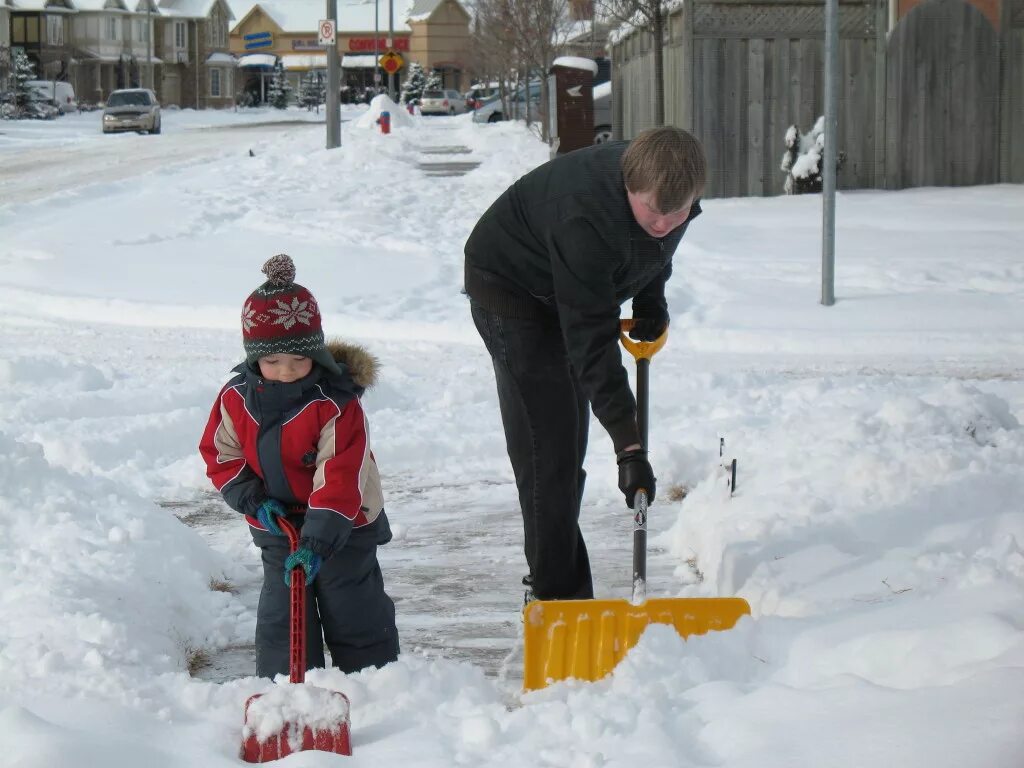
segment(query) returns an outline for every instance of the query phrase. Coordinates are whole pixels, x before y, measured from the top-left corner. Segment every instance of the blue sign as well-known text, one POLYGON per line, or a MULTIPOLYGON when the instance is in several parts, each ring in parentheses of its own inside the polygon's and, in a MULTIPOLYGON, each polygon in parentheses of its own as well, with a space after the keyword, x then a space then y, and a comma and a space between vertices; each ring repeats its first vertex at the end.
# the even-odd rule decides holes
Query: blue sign
POLYGON ((273 37, 271 32, 261 32, 248 34, 243 36, 245 50, 256 50, 265 48, 269 48, 273 46, 273 37))

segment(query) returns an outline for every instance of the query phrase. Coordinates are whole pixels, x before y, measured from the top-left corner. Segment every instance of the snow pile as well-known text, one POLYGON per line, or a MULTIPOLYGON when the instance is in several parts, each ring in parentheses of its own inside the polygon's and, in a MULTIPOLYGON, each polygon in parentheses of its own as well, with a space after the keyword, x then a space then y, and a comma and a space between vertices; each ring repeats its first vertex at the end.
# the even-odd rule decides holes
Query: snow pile
POLYGON ((210 590, 211 575, 219 572, 218 558, 192 533, 149 501, 129 494, 123 485, 88 475, 76 475, 49 463, 40 444, 21 442, 0 431, 0 525, 4 540, 0 552, 0 573, 4 574, 0 611, 8 618, 0 624, 0 690, 12 693, 29 689, 56 695, 91 695, 123 703, 147 701, 157 709, 162 707, 146 680, 164 673, 182 673, 191 651, 217 641, 216 619, 230 597, 210 590))
POLYGON ((391 129, 393 130, 397 127, 407 128, 413 125, 413 119, 405 108, 396 104, 385 94, 379 94, 372 99, 366 112, 355 121, 355 126, 359 128, 377 128, 379 119, 382 112, 389 112, 391 129))

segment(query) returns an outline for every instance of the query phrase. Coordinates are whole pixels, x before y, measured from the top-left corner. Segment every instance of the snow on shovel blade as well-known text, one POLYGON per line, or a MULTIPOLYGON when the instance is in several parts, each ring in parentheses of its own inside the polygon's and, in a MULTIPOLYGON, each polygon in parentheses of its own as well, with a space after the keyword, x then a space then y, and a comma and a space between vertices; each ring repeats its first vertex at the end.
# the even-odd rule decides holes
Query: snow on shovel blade
POLYGON ((568 678, 595 682, 610 673, 651 623, 672 625, 681 637, 731 629, 741 617, 750 613, 749 605, 742 598, 653 598, 639 605, 616 599, 598 600, 532 601, 524 609, 524 689, 535 690, 568 678))
POLYGON ((304 684, 278 685, 271 692, 251 696, 246 703, 241 758, 248 763, 262 763, 281 758, 294 752, 313 750, 329 752, 347 756, 352 755, 350 729, 349 701, 343 693, 304 684))

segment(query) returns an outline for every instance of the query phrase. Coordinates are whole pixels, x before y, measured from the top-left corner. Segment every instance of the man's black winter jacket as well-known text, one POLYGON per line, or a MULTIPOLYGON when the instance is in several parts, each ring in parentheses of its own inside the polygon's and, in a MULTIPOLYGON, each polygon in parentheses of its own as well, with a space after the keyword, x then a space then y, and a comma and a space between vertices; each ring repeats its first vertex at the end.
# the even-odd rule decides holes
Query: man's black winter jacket
POLYGON ((672 271, 672 257, 689 223, 702 211, 696 201, 687 220, 663 238, 656 239, 644 232, 632 215, 620 163, 628 142, 610 142, 563 155, 533 170, 509 187, 481 217, 465 246, 466 291, 474 302, 499 315, 524 318, 557 317, 570 359, 597 416, 610 435, 617 451, 640 441, 636 423, 636 407, 618 347, 620 305, 632 298, 634 317, 668 317, 663 288, 672 271))

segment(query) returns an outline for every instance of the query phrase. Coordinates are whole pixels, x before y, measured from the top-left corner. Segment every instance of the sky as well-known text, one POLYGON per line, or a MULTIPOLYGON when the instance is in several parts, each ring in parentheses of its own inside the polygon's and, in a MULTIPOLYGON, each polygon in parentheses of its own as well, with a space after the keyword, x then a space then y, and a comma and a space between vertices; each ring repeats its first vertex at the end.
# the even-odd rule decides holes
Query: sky
MULTIPOLYGON (((304 112, 166 112, 163 136, 100 136, 96 113, 0 127, 0 493, 0 736, 4 768, 237 766, 245 700, 256 692, 290 698, 286 682, 255 679, 251 656, 260 560, 244 523, 213 495, 196 448, 213 398, 242 354, 238 314, 267 257, 287 251, 322 308, 327 332, 364 345, 381 360, 381 381, 363 399, 395 539, 379 552, 385 581, 396 603, 403 655, 382 670, 310 672, 307 685, 349 696, 354 754, 350 759, 312 752, 287 757, 282 766, 569 766, 787 767, 804 765, 1015 768, 1024 745, 1024 428, 1024 274, 1022 186, 846 192, 838 196, 835 307, 820 305, 820 196, 707 200, 675 256, 669 344, 651 366, 651 450, 660 490, 650 516, 649 594, 661 597, 740 596, 752 609, 732 630, 684 640, 668 627, 653 626, 609 677, 594 683, 568 681, 523 694, 519 580, 525 571, 515 488, 505 451, 492 372, 461 293, 462 247, 476 219, 507 185, 548 158, 548 149, 523 124, 474 125, 469 116, 403 119, 384 137, 366 107, 346 107, 342 148, 327 151, 318 117, 304 112), (453 159, 480 163, 464 176, 428 176, 423 164, 453 159), (734 494, 722 466, 734 458, 739 471, 734 494)), ((600 597, 629 597, 631 517, 618 491, 611 441, 594 422, 582 519, 600 597)))

